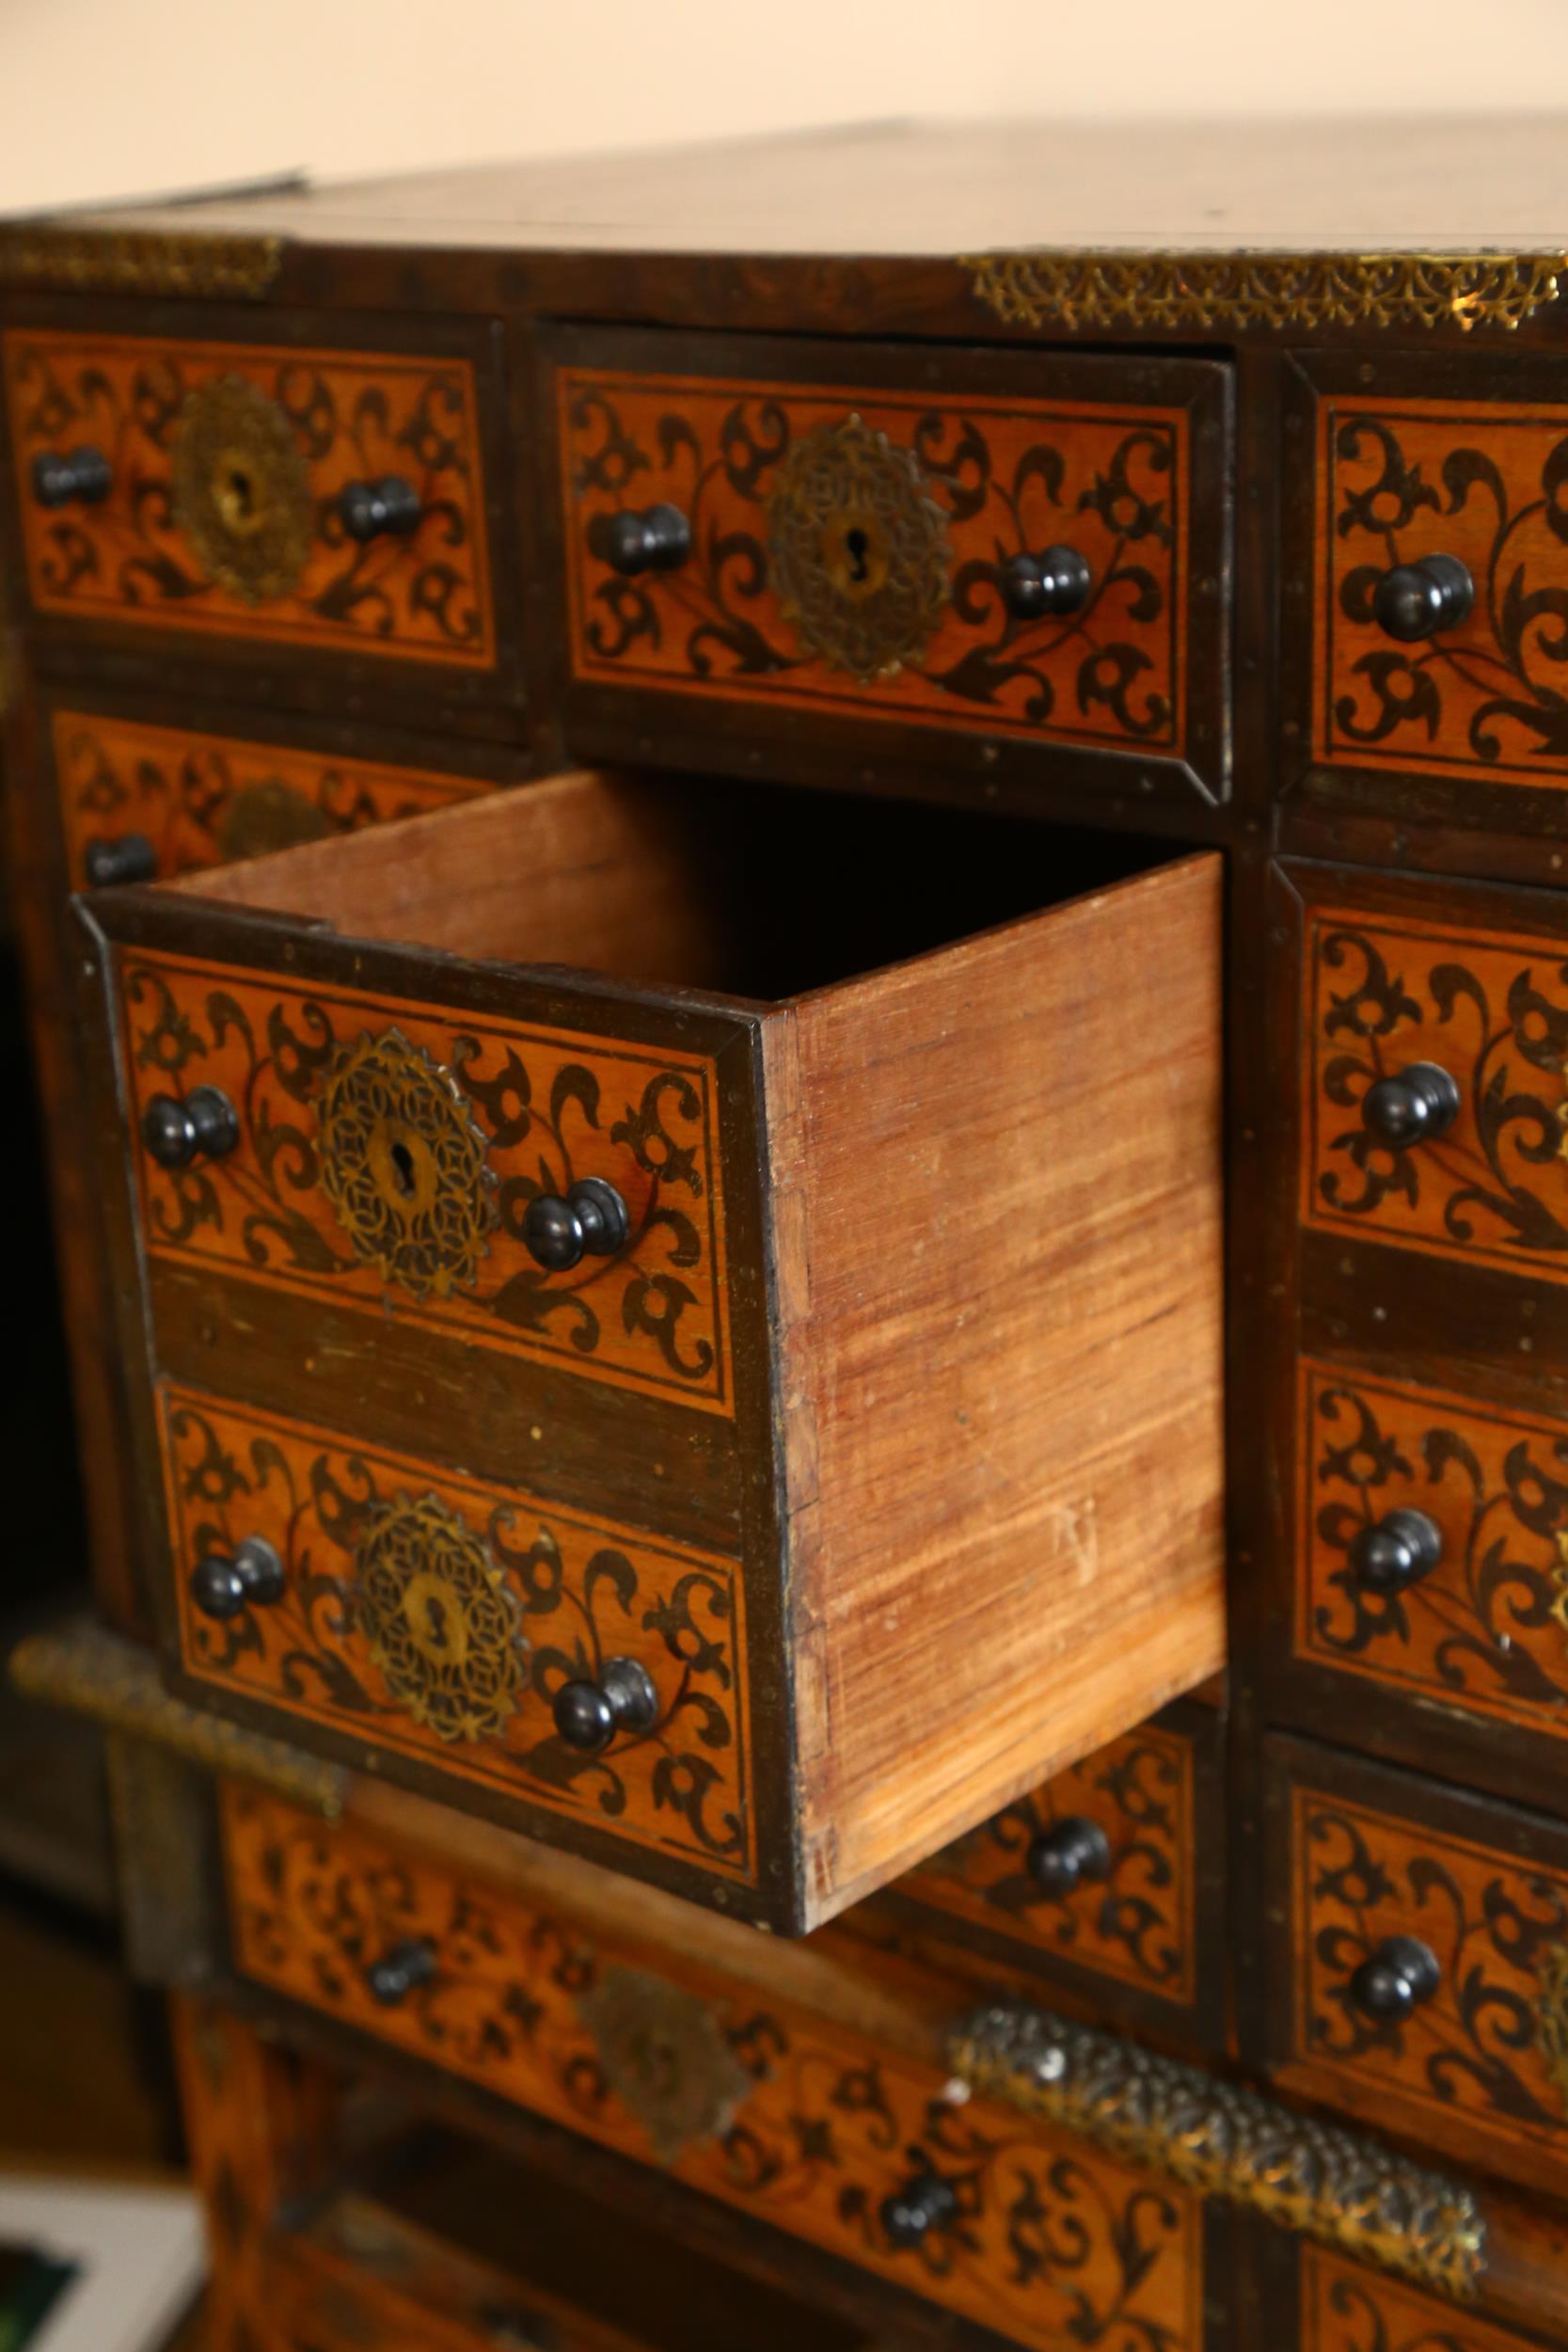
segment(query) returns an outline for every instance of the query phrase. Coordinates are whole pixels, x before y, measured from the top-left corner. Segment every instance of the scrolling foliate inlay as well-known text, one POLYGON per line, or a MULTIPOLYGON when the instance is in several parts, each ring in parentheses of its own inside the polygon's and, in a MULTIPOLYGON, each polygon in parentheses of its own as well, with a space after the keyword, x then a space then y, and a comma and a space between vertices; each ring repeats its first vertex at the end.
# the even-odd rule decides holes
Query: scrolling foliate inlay
POLYGON ((574 670, 584 678, 816 704, 1180 755, 1187 739, 1185 679, 1190 437, 1184 409, 965 398, 921 400, 885 392, 567 372, 559 382, 574 670), (601 517, 662 504, 678 507, 689 526, 690 552, 676 568, 623 577, 593 543, 601 517), (1008 561, 1069 541, 1091 567, 1088 603, 1077 613, 1015 618, 1003 600, 1008 561))
POLYGON ((586 1931, 346 1828, 331 1836, 289 1808, 233 1789, 225 1792, 225 1836, 236 1961, 245 1974, 673 2177, 1041 2352, 1072 2341, 1132 2352, 1201 2352, 1202 2220, 1198 2199, 1000 2106, 957 2101, 939 2071, 796 2008, 659 1951, 645 1973, 636 1953, 608 1948, 586 1931), (913 2248, 895 2245, 883 2221, 883 2202, 912 2177, 929 2172, 950 2186, 954 2213, 913 2248), (364 1973, 389 1947, 418 1937, 435 1947, 435 1975, 394 2009, 374 2002, 364 1973))
POLYGON ((1293 1949, 1297 1955, 1294 2036, 1305 2079, 1343 2078, 1371 2089, 1417 2115, 1450 2115, 1484 2143, 1554 2166, 1568 2164, 1568 2117, 1552 2024, 1568 1930, 1568 1875, 1298 1786, 1292 1792, 1293 1949), (1394 1935, 1414 1937, 1429 1947, 1441 1971, 1437 1990, 1401 2023, 1372 2017, 1354 1999, 1351 1980, 1384 1940, 1394 1935))
POLYGON ((10 329, 2 345, 30 596, 37 609, 58 615, 297 643, 483 667, 494 660, 475 375, 467 361, 10 329), (349 534, 338 501, 350 483, 393 475, 409 482, 420 504, 413 529, 363 541, 349 534), (44 507, 32 495, 34 459, 84 444, 101 451, 112 468, 108 495, 94 504, 44 507))
POLYGON ((59 711, 52 722, 53 756, 73 886, 88 886, 88 849, 137 833, 151 848, 153 878, 164 879, 449 805, 491 787, 479 780, 403 769, 384 763, 73 711, 59 711))
POLYGON ((1449 928, 1414 918, 1313 910, 1307 939, 1307 1017, 1303 1212, 1307 1223, 1397 1242, 1463 1261, 1489 1263, 1555 1281, 1568 1281, 1568 1159, 1561 1152, 1568 1099, 1568 962, 1560 943, 1449 928), (1402 1148, 1383 1142, 1364 1125, 1360 1104, 1371 1085, 1417 1061, 1441 1065, 1459 1088, 1462 1107, 1452 1125, 1439 1136, 1402 1148))
POLYGON ((1091 1755, 955 1842, 901 1884, 923 1901, 1026 1940, 1042 1954, 1124 1981, 1182 2005, 1196 1998, 1195 1762, 1192 1740, 1155 1725, 1145 1725, 1091 1755), (1027 1868, 1028 1849, 1055 1823, 1069 1818, 1092 1819, 1105 1834, 1110 1856, 1104 1876, 1085 1879, 1069 1894, 1048 1890, 1027 1868))
POLYGON ((752 1877, 744 1597, 736 1565, 407 1458, 170 1388, 162 1396, 166 1483, 174 1538, 182 1663, 191 1675, 565 1817, 743 1880, 752 1877), (596 1678, 610 1657, 635 1657, 653 1680, 659 1711, 646 1731, 623 1733, 599 1756, 569 1748, 556 1733, 550 1706, 563 1682, 596 1678), (188 1586, 195 1565, 253 1536, 270 1544, 283 1565, 282 1597, 217 1622, 197 1609, 188 1586))
POLYGON ((1526 2339, 1453 2310, 1403 2282, 1369 2274, 1365 2268, 1308 2245, 1299 2252, 1299 2352, 1530 2352, 1526 2339))
POLYGON ((1126 325, 1150 329, 1455 326, 1466 333, 1481 326, 1514 329, 1559 298, 1568 257, 1549 255, 1130 253, 1108 250, 1022 251, 963 256, 958 265, 972 272, 974 293, 1006 324, 1078 330, 1126 325))
POLYGON ((1302 1375, 1302 1573, 1296 1581, 1295 1650, 1300 1656, 1558 1740, 1568 1739, 1568 1423, 1307 1363, 1302 1375), (1418 1509, 1440 1529, 1442 1554, 1434 1566, 1402 1592, 1365 1587, 1351 1565, 1351 1548, 1358 1535, 1394 1509, 1418 1509))
POLYGON ((1315 750, 1320 759, 1354 766, 1389 767, 1562 789, 1568 785, 1568 406, 1328 397, 1319 400, 1315 750), (1461 561, 1474 582, 1474 607, 1465 621, 1416 646, 1394 644, 1376 622, 1372 597, 1386 571, 1439 554, 1461 561))
POLYGON ((345 991, 304 988, 172 958, 130 960, 123 973, 124 1033, 136 1133, 152 1098, 216 1086, 238 1109, 242 1136, 229 1155, 169 1172, 137 1151, 144 1232, 152 1252, 562 1360, 576 1371, 731 1409, 715 1076, 712 1060, 463 1017, 345 991), (612 1183, 628 1208, 629 1236, 620 1251, 558 1273, 541 1268, 524 1245, 529 1204, 591 1175, 612 1183), (401 1074, 395 1102, 380 1082, 388 1055, 401 1074))

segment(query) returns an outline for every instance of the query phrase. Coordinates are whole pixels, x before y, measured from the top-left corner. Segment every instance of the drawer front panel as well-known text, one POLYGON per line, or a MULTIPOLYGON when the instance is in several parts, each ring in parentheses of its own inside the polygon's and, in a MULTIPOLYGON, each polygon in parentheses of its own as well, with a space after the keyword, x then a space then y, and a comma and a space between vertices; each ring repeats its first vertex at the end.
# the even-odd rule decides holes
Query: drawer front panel
MULTIPOLYGON (((1000 397, 564 367, 558 380, 573 672, 580 679, 1015 735, 1214 767, 1218 650, 1197 675, 1191 643, 1195 600, 1212 628, 1222 593, 1218 547, 1194 565, 1194 415, 1185 402, 1000 397), (1088 566, 1083 608, 1018 618, 1004 599, 1008 562, 1065 545, 1088 566), (617 569, 607 534, 612 516, 671 507, 683 516, 690 546, 674 568, 617 569)), ((1223 493, 1217 443, 1204 451, 1205 491, 1216 515, 1223 493)), ((1194 369, 1184 389, 1189 398, 1216 373, 1194 369)))
POLYGON ((1568 1424, 1422 1390, 1417 1386, 1307 1362, 1302 1371, 1294 1655, 1402 1693, 1509 1724, 1555 1743, 1568 1739, 1568 1424), (1395 1511, 1418 1511, 1439 1534, 1436 1563, 1402 1590, 1377 1589, 1357 1565, 1369 1534, 1395 1511))
POLYGON ((1299 2352, 1531 2352, 1531 2341, 1456 2309, 1452 2301, 1433 2299, 1404 2282, 1368 2269, 1304 2240, 1299 2247, 1299 2352))
POLYGON ((1322 762, 1564 789, 1568 778, 1568 405, 1325 395, 1318 403, 1317 600, 1314 752, 1322 762), (1419 565, 1434 556, 1458 559, 1474 586, 1468 615, 1423 642, 1402 642, 1379 625, 1373 598, 1389 569, 1419 565))
POLYGON ((1410 1247, 1467 1263, 1500 1266, 1560 1283, 1568 1275, 1568 942, 1394 914, 1386 915, 1313 908, 1307 926, 1306 1053, 1302 1213, 1308 1225, 1410 1247), (1446 1131, 1422 1142, 1392 1144, 1371 1130, 1365 1108, 1370 1089, 1419 1063, 1446 1072, 1456 1092, 1456 1112, 1446 1131))
POLYGON ((52 615, 483 667, 495 660, 474 370, 467 360, 14 330, 4 337, 5 373, 30 596, 37 610, 52 615), (397 478, 418 503, 395 527, 356 538, 344 521, 344 492, 397 478), (95 495, 49 504, 39 496, 38 469, 87 449, 107 467, 95 495))
POLYGON ((54 715, 50 733, 71 885, 84 889, 99 879, 89 871, 89 855, 132 834, 150 845, 150 864, 136 879, 166 879, 368 825, 429 812, 491 787, 483 781, 358 758, 61 709, 54 715))
POLYGON ((1568 1831, 1482 1801, 1439 1793, 1349 1756, 1328 1756, 1279 1740, 1285 1777, 1272 1783, 1273 1836, 1289 1857, 1287 1954, 1292 1979, 1281 2075, 1301 2090, 1536 2185, 1568 2184, 1568 1831), (1402 1972, 1403 1994, 1386 1981, 1389 1967, 1402 1972), (1418 1968, 1409 1946, 1427 1954, 1418 1968))
POLYGON ((234 1956, 242 1973, 545 2116, 1023 2343, 1054 2352, 1064 2340, 1129 2332, 1181 2352, 1201 2346, 1201 2212, 1196 2201, 980 2101, 952 2105, 938 2072, 761 1992, 660 1962, 657 1975, 568 1925, 386 1849, 351 1826, 328 1829, 273 1799, 230 1788, 223 1803, 234 1956), (952 2185, 958 2216, 915 2247, 895 2247, 883 2222, 882 2203, 912 2177, 931 2170, 952 2185), (434 1947, 434 1974, 393 2007, 377 2000, 366 1979, 378 1958, 412 1942, 434 1947))
POLYGON ((483 1486, 420 1461, 168 1387, 159 1400, 182 1667, 199 1685, 280 1708, 291 1726, 315 1723, 595 1831, 750 1883, 754 1874, 744 1591, 736 1565, 537 1501, 520 1488, 483 1486), (577 1752, 557 1735, 550 1706, 562 1683, 599 1679, 607 1661, 632 1657, 649 1675, 659 1707, 648 1730, 620 1732, 601 1754, 577 1752), (193 1597, 197 1564, 260 1537, 282 1565, 282 1595, 216 1620, 193 1597))
POLYGON ((258 980, 255 972, 132 953, 123 964, 123 1024, 143 1234, 154 1257, 220 1270, 476 1342, 551 1359, 576 1373, 732 1411, 725 1299, 716 1072, 712 1059, 464 1017, 403 999, 258 980), (626 1202, 630 1237, 613 1256, 586 1256, 569 1272, 546 1271, 524 1244, 529 1201, 590 1178, 608 1180, 626 1202), (227 1154, 169 1170, 153 1160, 142 1126, 151 1102, 215 1087, 239 1114, 239 1143, 227 1154))
POLYGON ((1218 1734, 1218 1720, 1191 1731, 1153 1721, 1106 1745, 960 1838, 898 1885, 901 1895, 1006 1939, 1021 1959, 1064 1974, 1125 1987, 1180 2010, 1194 2010, 1200 1991, 1199 1915, 1200 1844, 1215 1828, 1207 1811, 1214 1794, 1209 1750, 1218 1734))

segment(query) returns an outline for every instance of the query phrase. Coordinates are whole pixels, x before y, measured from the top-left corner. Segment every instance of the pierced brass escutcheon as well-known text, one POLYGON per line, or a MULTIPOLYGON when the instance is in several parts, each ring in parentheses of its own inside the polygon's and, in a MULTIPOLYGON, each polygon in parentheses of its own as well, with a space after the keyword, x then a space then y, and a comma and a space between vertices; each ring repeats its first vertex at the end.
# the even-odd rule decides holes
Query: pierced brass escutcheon
POLYGON ((610 1966, 578 2000, 578 2010, 593 2037, 606 2084, 648 2132, 660 2163, 672 2164, 688 2146, 721 2136, 753 2086, 710 2009, 697 1995, 633 1966, 610 1966))
POLYGON ((393 1696, 414 1720, 450 1742, 503 1736, 525 1682, 524 1648, 517 1603, 486 1544, 457 1514, 434 1495, 418 1502, 402 1495, 372 1515, 356 1550, 355 1607, 373 1661, 393 1696))
POLYGON ((391 1027, 375 1037, 365 1032, 339 1052, 326 1075, 317 1105, 322 1185, 357 1258, 418 1298, 472 1286, 495 1223, 494 1177, 487 1164, 487 1144, 452 1076, 391 1027))
POLYGON ((247 380, 236 375, 197 387, 183 401, 173 447, 172 480, 175 520, 190 540, 202 569, 215 584, 252 604, 285 596, 297 585, 309 555, 314 529, 308 469, 290 420, 279 406, 247 380))
POLYGON ((795 444, 779 468, 768 509, 771 573, 784 612, 809 648, 862 683, 893 675, 920 657, 946 610, 948 562, 947 515, 929 495, 916 457, 852 415, 841 423, 819 425, 795 444))
POLYGON ((243 787, 225 803, 216 830, 217 846, 225 859, 247 858, 326 837, 334 829, 329 817, 302 792, 278 778, 265 778, 243 787))

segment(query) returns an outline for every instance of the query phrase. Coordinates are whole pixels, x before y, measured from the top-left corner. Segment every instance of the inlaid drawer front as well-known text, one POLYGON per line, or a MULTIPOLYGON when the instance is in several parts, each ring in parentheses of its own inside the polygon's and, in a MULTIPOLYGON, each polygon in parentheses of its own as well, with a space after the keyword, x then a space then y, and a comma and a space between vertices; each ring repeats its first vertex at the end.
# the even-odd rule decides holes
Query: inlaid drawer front
POLYGON ((61 709, 51 722, 53 759, 73 885, 168 878, 363 826, 437 809, 489 787, 478 780, 358 758, 61 709))
POLYGON ((1302 1369, 1299 1520, 1302 1570, 1296 1581, 1295 1655, 1397 1691, 1517 1727, 1554 1742, 1568 1740, 1568 1423, 1455 1398, 1412 1385, 1307 1362, 1302 1369))
POLYGON ((484 667, 495 660, 474 370, 467 359, 16 330, 4 337, 5 373, 30 596, 37 610, 55 615, 484 667))
POLYGON ((1379 2274, 1305 2241, 1299 2249, 1299 2352, 1531 2352, 1531 2342, 1398 2280, 1379 2274))
POLYGON ((1319 906, 1309 915, 1307 937, 1307 1036, 1302 1210, 1307 1224, 1561 1281, 1568 1280, 1568 957, 1563 940, 1392 914, 1382 915, 1319 906))
POLYGON ((1215 766, 1222 552, 1213 525, 1221 506, 1220 375, 1200 364, 1161 368, 1158 396, 1129 400, 1127 372, 1080 361, 1059 400, 981 389, 934 392, 925 365, 910 358, 884 381, 791 382, 739 373, 706 375, 578 364, 557 376, 573 667, 578 678, 1002 733, 1215 766), (1202 614, 1202 656, 1192 642, 1202 614))
POLYGON ((1321 396, 1318 405, 1317 606, 1313 749, 1320 761, 1562 789, 1568 783, 1568 404, 1527 400, 1516 404, 1344 394, 1321 396))
POLYGON ((1568 2183, 1568 1830, 1482 1800, 1437 1792, 1406 1776, 1279 1740, 1271 1796, 1274 1834, 1290 1857, 1285 1952, 1292 1978, 1281 2074, 1307 2091, 1536 2185, 1568 2183))
POLYGON ((449 1784, 467 1782, 614 1837, 746 1881, 754 1874, 744 1591, 736 1565, 542 1502, 518 1488, 490 1486, 359 1443, 170 1387, 160 1398, 182 1665, 199 1685, 281 1709, 280 1732, 317 1724, 424 1765, 449 1784), (624 1709, 607 1725, 585 1720, 602 1691, 627 1693, 624 1709))
POLYGON ((899 1884, 903 1896, 1005 1938, 1023 1957, 1132 1989, 1177 2010, 1193 2009, 1199 1992, 1198 1881, 1200 1838, 1212 1829, 1203 1808, 1213 1794, 1201 1748, 1214 1744, 1219 1719, 1189 1730, 1153 1721, 1106 1745, 960 1838, 899 1884))
POLYGON ((388 1849, 350 1825, 328 1829, 272 1799, 230 1788, 223 1804, 234 1958, 242 1973, 845 2258, 1044 2352, 1068 2340, 1128 2335, 1180 2352, 1198 2352, 1201 2336, 1201 2214, 1197 2200, 983 2100, 956 2105, 938 2069, 878 2044, 793 2002, 660 1954, 655 1972, 565 1920, 388 1849))
POLYGON ((293 987, 241 970, 164 958, 129 961, 122 993, 145 1245, 155 1254, 557 1360, 584 1375, 732 1410, 723 1298, 723 1234, 712 1062, 566 1033, 452 1016, 357 992, 293 987), (626 1216, 618 1248, 582 1250, 571 1267, 553 1266, 536 1202, 566 1204, 584 1184, 611 1185, 626 1216), (212 1144, 194 1134, 205 1106, 216 1121, 212 1144))

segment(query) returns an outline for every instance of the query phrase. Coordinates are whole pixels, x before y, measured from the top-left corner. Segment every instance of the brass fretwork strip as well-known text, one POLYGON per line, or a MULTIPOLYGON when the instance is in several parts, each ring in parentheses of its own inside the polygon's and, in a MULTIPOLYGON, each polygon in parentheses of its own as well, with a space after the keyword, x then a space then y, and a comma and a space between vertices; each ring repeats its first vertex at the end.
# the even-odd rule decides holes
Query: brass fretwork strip
POLYGON ((47 292, 74 292, 258 299, 269 293, 281 264, 283 242, 279 237, 84 227, 63 222, 15 224, 0 229, 0 285, 47 292))
POLYGON ((1151 2167, 1204 2193, 1249 2207, 1285 2227, 1467 2303, 1479 2296, 1485 2253, 1485 2222, 1474 2197, 1463 2185, 1417 2166, 1352 2132, 1304 2118, 1263 2096, 1115 2037, 1023 2004, 1001 2003, 977 2010, 958 2026, 948 2044, 948 2059, 960 2081, 1090 2139, 1113 2154, 1151 2167))

